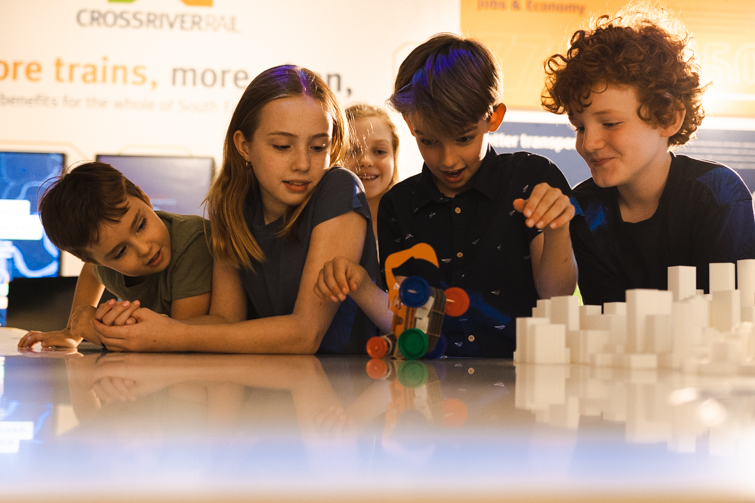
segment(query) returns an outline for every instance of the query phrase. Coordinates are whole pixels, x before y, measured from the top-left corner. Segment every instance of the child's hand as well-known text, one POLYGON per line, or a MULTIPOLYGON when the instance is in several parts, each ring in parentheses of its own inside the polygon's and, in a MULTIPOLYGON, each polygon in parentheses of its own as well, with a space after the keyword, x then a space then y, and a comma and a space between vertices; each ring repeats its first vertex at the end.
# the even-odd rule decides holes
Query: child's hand
POLYGON ((567 224, 574 217, 575 209, 571 203, 569 197, 563 194, 560 189, 551 187, 546 183, 541 183, 534 187, 528 200, 516 199, 513 205, 515 210, 523 214, 526 218, 525 224, 529 227, 557 229, 567 224))
POLYGON ((35 331, 30 331, 21 338, 18 344, 18 349, 31 349, 34 344, 40 343, 42 349, 62 348, 75 350, 82 339, 74 336, 68 328, 58 331, 45 332, 35 331))
POLYGON ((175 341, 168 337, 155 337, 155 334, 164 334, 171 333, 171 326, 178 323, 170 318, 154 312, 146 308, 141 308, 133 312, 135 323, 128 323, 124 326, 109 326, 99 321, 96 317, 92 321, 93 326, 104 346, 111 351, 155 352, 175 350, 175 341))
POLYGON ((105 325, 112 326, 132 325, 138 321, 131 316, 134 311, 139 308, 140 304, 138 300, 132 302, 126 301, 116 301, 112 299, 107 302, 100 305, 96 311, 93 318, 105 325))
POLYGON ((319 274, 314 290, 315 294, 319 297, 325 300, 331 300, 335 302, 346 300, 347 295, 358 290, 367 274, 366 270, 358 264, 343 256, 339 256, 330 261, 325 263, 319 274))
POLYGON ((83 305, 76 308, 71 315, 69 323, 69 329, 74 338, 86 340, 94 344, 101 345, 101 344, 92 326, 91 321, 95 317, 96 310, 93 306, 83 305))

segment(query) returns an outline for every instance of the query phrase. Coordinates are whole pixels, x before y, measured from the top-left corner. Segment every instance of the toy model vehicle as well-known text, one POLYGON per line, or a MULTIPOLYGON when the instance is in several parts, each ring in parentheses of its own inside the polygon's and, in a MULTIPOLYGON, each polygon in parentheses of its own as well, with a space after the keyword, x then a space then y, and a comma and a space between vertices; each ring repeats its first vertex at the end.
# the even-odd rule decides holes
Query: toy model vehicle
POLYGON ((465 313, 469 305, 469 298, 462 289, 455 287, 443 290, 429 286, 426 280, 418 276, 408 276, 398 285, 392 271, 411 258, 426 260, 438 267, 438 260, 432 247, 424 243, 419 243, 411 248, 391 255, 387 258, 385 270, 388 293, 389 307, 394 314, 391 326, 392 334, 371 338, 367 344, 367 353, 374 358, 380 358, 389 354, 397 358, 416 359, 425 356, 432 358, 440 357, 445 351, 445 340, 441 334, 444 315, 459 316, 465 313))

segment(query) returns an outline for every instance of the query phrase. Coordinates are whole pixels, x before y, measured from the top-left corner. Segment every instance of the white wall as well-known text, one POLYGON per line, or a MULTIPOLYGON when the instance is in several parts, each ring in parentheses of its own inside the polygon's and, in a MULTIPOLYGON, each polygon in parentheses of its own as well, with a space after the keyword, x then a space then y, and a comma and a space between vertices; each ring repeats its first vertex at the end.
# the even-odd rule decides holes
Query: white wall
MULTIPOLYGON (((274 65, 292 63, 312 69, 328 80, 344 106, 359 101, 382 105, 391 93, 393 78, 403 57, 414 47, 438 31, 459 32, 460 13, 459 0, 387 0, 373 1, 323 0, 316 2, 305 0, 272 1, 214 0, 211 6, 188 6, 181 0, 135 0, 131 2, 100 0, 0 0, 0 150, 66 152, 68 164, 91 159, 98 153, 165 154, 213 156, 220 164, 223 140, 230 115, 245 86, 259 72, 274 65), (178 68, 191 68, 196 70, 196 84, 185 84, 178 68)), ((400 170, 402 179, 419 171, 422 162, 409 132, 399 118, 402 139, 400 170)), ((75 273, 77 268, 64 265, 64 273, 75 273)))

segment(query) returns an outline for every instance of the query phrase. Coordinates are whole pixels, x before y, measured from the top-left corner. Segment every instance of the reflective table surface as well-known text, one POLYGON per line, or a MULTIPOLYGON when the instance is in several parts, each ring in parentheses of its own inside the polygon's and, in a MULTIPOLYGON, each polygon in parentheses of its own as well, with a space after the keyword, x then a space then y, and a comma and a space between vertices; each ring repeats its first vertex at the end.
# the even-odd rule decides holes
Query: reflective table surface
POLYGON ((755 501, 755 378, 687 375, 675 372, 596 368, 576 365, 516 365, 504 359, 447 359, 431 361, 373 361, 360 357, 270 356, 186 354, 125 354, 94 351, 19 353, 14 347, 22 332, 0 328, 0 488, 0 501, 519 501, 755 501))

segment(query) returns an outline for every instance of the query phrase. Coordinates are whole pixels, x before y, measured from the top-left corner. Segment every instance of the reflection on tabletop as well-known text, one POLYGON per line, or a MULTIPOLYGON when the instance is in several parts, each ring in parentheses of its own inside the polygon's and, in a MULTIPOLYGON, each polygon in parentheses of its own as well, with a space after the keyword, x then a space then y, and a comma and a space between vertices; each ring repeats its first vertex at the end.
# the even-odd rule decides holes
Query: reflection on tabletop
POLYGON ((751 468, 755 461, 755 378, 688 375, 674 371, 597 368, 581 365, 537 365, 490 359, 372 360, 362 357, 178 354, 139 354, 83 351, 73 354, 54 351, 20 353, 4 347, 0 367, 0 483, 14 494, 32 494, 41 487, 87 488, 93 501, 117 487, 125 494, 140 488, 182 489, 183 494, 246 494, 251 489, 267 494, 292 494, 314 488, 362 491, 366 486, 387 496, 419 489, 416 482, 423 479, 422 493, 447 502, 463 494, 548 494, 594 496, 601 491, 657 491, 699 501, 710 495, 755 495, 751 468))

